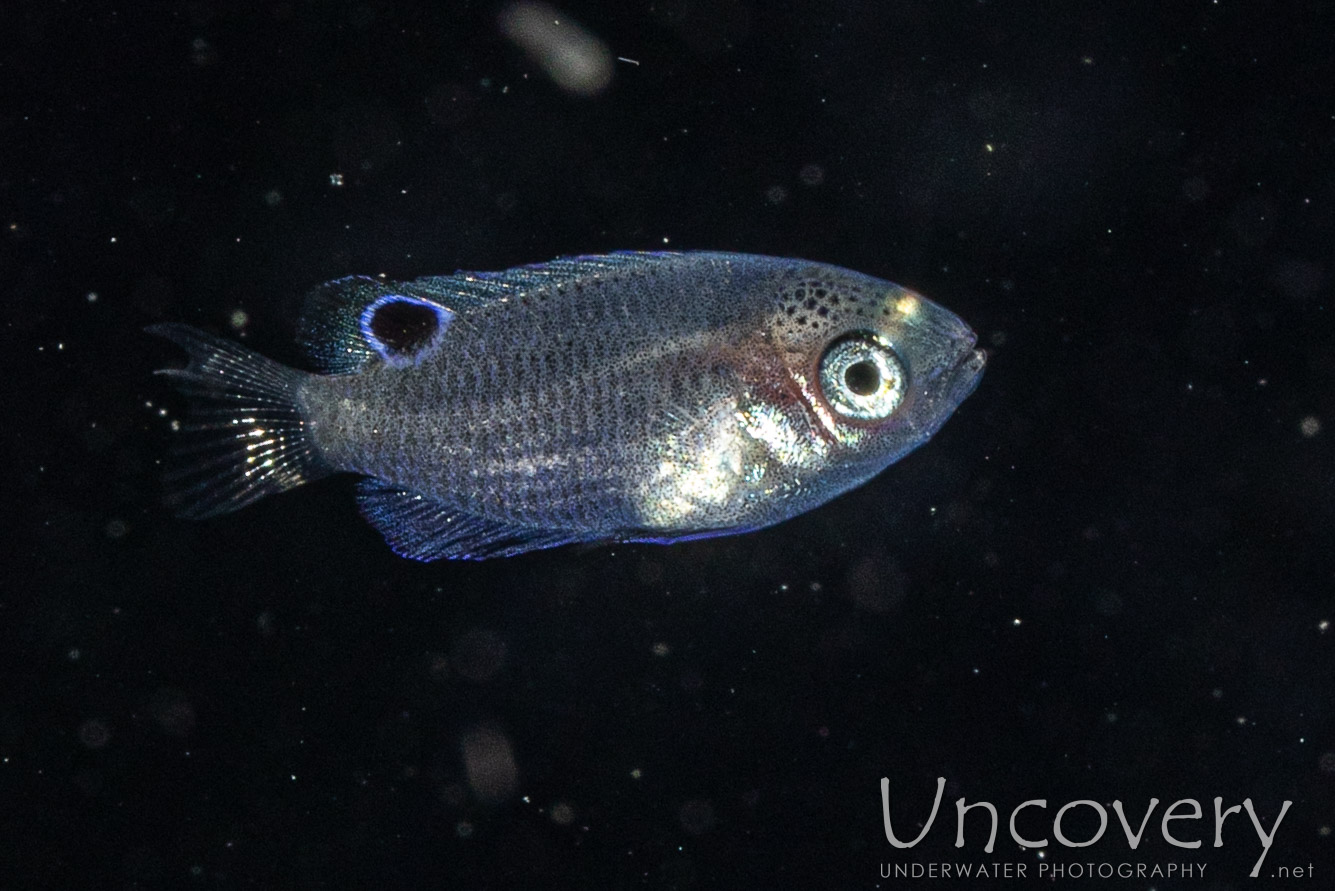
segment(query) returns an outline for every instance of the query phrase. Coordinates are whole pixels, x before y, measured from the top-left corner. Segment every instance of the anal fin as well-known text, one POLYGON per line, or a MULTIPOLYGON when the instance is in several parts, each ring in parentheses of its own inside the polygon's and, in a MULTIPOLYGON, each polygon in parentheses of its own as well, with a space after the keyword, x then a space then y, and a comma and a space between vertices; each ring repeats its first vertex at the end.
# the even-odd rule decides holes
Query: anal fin
POLYGON ((369 477, 358 485, 358 503, 365 517, 385 538, 392 550, 398 555, 422 561, 445 559, 464 559, 477 560, 515 555, 583 540, 576 532, 516 526, 461 512, 452 505, 369 477))

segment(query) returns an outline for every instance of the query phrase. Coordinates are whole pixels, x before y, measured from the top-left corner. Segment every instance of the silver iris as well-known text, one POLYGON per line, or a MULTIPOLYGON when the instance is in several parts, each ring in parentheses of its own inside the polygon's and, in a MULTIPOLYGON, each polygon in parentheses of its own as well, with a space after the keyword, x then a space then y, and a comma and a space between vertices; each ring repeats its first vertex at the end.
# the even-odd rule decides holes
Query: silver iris
POLYGON ((907 374, 903 364, 890 347, 874 334, 863 332, 840 339, 827 349, 820 362, 820 387, 827 401, 840 415, 863 420, 879 420, 889 417, 902 402, 907 386, 907 374))

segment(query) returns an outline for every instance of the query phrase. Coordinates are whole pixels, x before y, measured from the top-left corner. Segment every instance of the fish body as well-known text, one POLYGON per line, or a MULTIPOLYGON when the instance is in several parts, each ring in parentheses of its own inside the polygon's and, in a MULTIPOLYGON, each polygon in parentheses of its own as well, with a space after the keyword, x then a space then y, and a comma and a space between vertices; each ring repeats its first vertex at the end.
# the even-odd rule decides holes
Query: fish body
POLYGON ((820 263, 740 254, 695 252, 618 254, 567 259, 495 273, 461 273, 400 283, 358 276, 331 282, 313 291, 302 324, 302 339, 322 374, 300 373, 183 325, 150 329, 181 344, 191 355, 190 366, 166 371, 183 387, 217 406, 188 430, 205 454, 181 482, 179 506, 189 516, 212 516, 333 471, 361 473, 361 509, 399 554, 420 559, 496 557, 578 541, 672 541, 755 530, 802 513, 865 481, 930 437, 977 384, 984 362, 971 329, 952 313, 899 285, 820 263))

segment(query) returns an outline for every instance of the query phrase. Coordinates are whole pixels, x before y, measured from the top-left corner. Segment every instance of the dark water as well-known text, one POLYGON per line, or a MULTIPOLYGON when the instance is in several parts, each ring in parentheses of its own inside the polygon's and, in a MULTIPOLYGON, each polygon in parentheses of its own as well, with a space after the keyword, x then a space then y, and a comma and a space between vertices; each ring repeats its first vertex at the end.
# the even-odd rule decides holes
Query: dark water
MULTIPOLYGON (((164 4, 9 3, 0 40, 0 247, 10 520, 0 604, 0 887, 943 887, 954 880, 880 878, 896 866, 1008 862, 1036 886, 1040 864, 1207 864, 1201 875, 1117 882, 1136 888, 1290 887, 1279 871, 1312 866, 1314 888, 1335 876, 1335 612, 1332 301, 1335 231, 1335 19, 1326 3, 1129 3, 1017 8, 1005 3, 570 2, 564 6, 617 60, 606 88, 584 96, 562 88, 497 25, 498 4, 297 2, 164 4), (349 480, 326 481, 215 522, 184 523, 159 508, 159 462, 182 404, 149 370, 180 358, 140 329, 163 319, 208 326, 293 363, 299 298, 310 285, 351 272, 403 277, 509 266, 564 254, 662 246, 792 255, 836 263, 916 287, 969 320, 992 356, 981 386, 930 444, 857 492, 769 532, 680 545, 558 550, 498 563, 421 565, 395 558, 354 510, 349 480), (1085 798, 1108 808, 1108 832, 1091 847, 1067 848, 1051 832, 1058 807, 1085 798), (1215 848, 1214 797, 1228 807, 1250 797, 1265 829, 1291 800, 1255 884, 1247 877, 1262 849, 1246 811, 1230 817, 1215 848), (888 778, 897 835, 915 837, 940 776, 947 781, 940 815, 916 849, 893 849, 882 826, 880 780, 888 778), (956 849, 954 800, 995 803, 1001 823, 991 855, 981 808, 956 849), (1169 824, 1189 850, 1165 841, 1159 816, 1176 799, 1199 800, 1205 817, 1169 824), (1049 802, 1020 814, 1020 837, 1050 840, 1043 852, 1021 849, 1006 829, 1011 809, 1030 798, 1049 802), (1122 800, 1134 830, 1152 797, 1161 800, 1132 852, 1110 803, 1122 800)), ((1077 805, 1062 828, 1076 842, 1098 830, 1095 808, 1077 805)))

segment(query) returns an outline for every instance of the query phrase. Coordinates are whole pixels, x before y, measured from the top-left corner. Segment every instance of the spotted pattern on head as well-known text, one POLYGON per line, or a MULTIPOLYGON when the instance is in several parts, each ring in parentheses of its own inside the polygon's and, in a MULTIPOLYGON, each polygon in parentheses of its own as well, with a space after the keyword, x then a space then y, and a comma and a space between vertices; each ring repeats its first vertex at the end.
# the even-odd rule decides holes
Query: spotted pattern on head
POLYGON ((776 333, 784 344, 791 347, 810 344, 813 339, 835 336, 850 329, 863 326, 878 327, 877 322, 894 318, 897 312, 887 293, 855 283, 805 278, 785 286, 778 296, 778 310, 775 316, 776 333))

